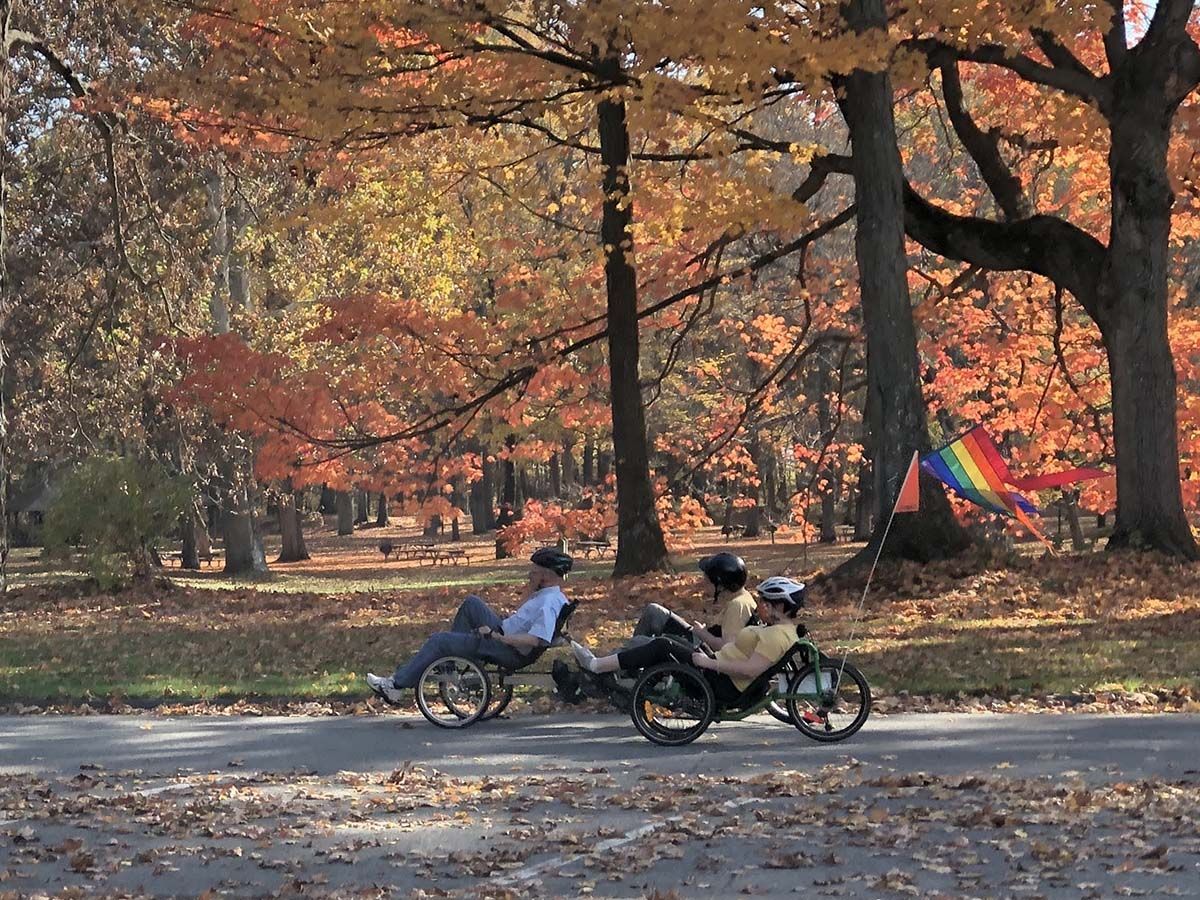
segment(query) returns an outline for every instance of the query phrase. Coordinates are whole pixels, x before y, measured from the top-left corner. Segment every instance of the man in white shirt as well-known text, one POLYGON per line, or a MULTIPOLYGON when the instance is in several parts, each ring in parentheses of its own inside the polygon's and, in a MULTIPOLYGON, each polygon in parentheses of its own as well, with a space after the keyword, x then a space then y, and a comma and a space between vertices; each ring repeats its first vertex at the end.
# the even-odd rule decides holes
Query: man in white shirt
POLYGON ((512 669, 525 665, 531 653, 552 641, 559 614, 568 601, 563 591, 565 579, 573 564, 572 556, 552 548, 541 548, 532 555, 529 573, 529 598, 511 615, 503 619, 480 598, 473 595, 466 598, 459 608, 450 631, 433 634, 412 659, 398 667, 391 678, 368 673, 365 679, 372 690, 388 703, 398 703, 402 697, 401 689, 415 687, 422 673, 434 661, 445 656, 462 656, 512 669))

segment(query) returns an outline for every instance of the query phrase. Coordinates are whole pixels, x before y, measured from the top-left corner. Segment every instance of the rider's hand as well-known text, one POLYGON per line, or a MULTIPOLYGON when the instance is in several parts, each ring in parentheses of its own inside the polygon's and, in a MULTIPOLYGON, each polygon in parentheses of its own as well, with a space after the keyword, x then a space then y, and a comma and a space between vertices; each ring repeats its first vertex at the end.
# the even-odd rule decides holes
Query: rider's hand
POLYGON ((709 635, 706 627, 701 621, 694 620, 692 623, 692 627, 695 633, 702 635, 709 635))
POLYGON ((692 654, 692 661, 695 666, 704 669, 715 668, 715 660, 703 652, 697 651, 692 654))
POLYGON ((478 634, 485 636, 490 636, 493 632, 492 627, 485 625, 481 625, 476 629, 478 634))

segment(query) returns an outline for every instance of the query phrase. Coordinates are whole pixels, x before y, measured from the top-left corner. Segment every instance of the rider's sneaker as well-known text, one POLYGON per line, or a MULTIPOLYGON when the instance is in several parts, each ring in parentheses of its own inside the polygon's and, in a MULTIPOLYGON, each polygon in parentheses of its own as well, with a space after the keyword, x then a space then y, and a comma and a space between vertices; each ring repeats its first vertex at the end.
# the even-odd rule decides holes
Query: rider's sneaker
POLYGON ((403 696, 401 691, 394 687, 391 677, 381 677, 369 672, 366 677, 367 684, 375 694, 391 706, 399 706, 403 696))
POLYGON ((577 662, 581 668, 591 672, 596 673, 596 657, 589 649, 575 641, 571 641, 570 645, 577 662))
POLYGON ((823 726, 826 724, 825 720, 819 715, 811 710, 805 710, 802 714, 802 719, 807 723, 813 725, 819 725, 823 726))

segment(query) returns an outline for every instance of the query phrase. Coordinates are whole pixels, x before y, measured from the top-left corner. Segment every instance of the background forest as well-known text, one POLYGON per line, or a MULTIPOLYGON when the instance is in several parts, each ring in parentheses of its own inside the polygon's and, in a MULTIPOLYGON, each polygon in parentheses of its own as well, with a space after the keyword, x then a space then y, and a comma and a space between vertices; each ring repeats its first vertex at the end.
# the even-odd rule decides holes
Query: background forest
MULTIPOLYGON (((618 575, 651 572, 700 524, 832 542, 840 525, 861 541, 877 534, 910 456, 984 422, 1017 473, 1100 465, 1116 475, 1038 497, 1045 512, 1095 516, 1109 542, 1193 558, 1200 436, 1195 87, 1200 69, 1192 4, 1002 3, 967 9, 943 1, 816 3, 325 3, 314 0, 137 1, 3 0, 4 92, 3 466, 6 542, 78 541, 98 515, 133 539, 134 570, 152 568, 159 537, 179 539, 183 565, 196 567, 211 538, 224 544, 226 572, 264 571, 263 520, 277 520, 284 560, 305 558, 305 515, 336 512, 341 533, 403 513, 431 528, 501 528, 498 553, 535 538, 612 539, 618 575), (135 524, 98 509, 106 480, 162 502, 135 524)), ((887 552, 922 560, 957 553, 977 512, 925 483, 921 511, 896 527, 887 552)))

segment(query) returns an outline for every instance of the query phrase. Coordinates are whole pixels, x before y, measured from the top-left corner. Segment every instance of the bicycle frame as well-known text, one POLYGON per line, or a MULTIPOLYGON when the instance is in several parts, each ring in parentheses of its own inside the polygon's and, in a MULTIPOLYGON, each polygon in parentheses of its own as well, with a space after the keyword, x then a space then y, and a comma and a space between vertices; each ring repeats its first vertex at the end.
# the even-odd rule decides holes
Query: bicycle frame
POLYGON ((772 689, 760 700, 743 710, 718 710, 714 718, 713 722, 738 721, 764 711, 772 702, 792 700, 819 701, 824 691, 820 663, 822 658, 819 650, 809 638, 802 638, 798 641, 799 649, 792 654, 807 650, 814 671, 815 693, 796 694, 782 693, 772 689))

